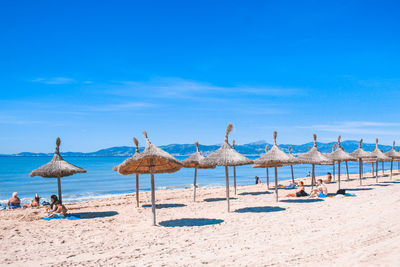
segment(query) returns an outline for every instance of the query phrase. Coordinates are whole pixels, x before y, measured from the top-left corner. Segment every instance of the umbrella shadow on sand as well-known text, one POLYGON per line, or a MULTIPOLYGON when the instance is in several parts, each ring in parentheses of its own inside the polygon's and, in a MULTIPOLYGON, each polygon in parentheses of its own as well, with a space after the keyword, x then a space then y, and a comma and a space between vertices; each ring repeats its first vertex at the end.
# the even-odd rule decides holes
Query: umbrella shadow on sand
POLYGON ((163 221, 159 223, 160 226, 169 227, 189 227, 200 226, 215 225, 220 224, 225 221, 220 219, 199 218, 198 218, 184 218, 180 219, 164 221, 163 221))
MULTIPOLYGON (((171 204, 165 203, 167 204, 156 204, 156 208, 158 209, 169 208, 174 208, 183 207, 187 206, 184 204, 171 204)), ((144 208, 149 208, 153 206, 150 204, 146 204, 141 206, 144 208)))
POLYGON ((261 207, 248 207, 235 210, 235 212, 240 213, 265 213, 272 212, 283 211, 287 209, 281 207, 275 206, 263 206, 261 207))
POLYGON ((280 200, 280 202, 289 203, 312 203, 325 201, 322 199, 318 199, 320 198, 315 199, 313 198, 309 199, 305 198, 304 199, 300 198, 298 199, 290 199, 280 200))
POLYGON ((241 195, 250 195, 255 196, 267 194, 272 194, 272 192, 265 191, 263 192, 245 192, 238 194, 241 195))
POLYGON ((400 181, 385 181, 381 183, 383 183, 390 184, 395 183, 393 184, 400 183, 400 181))
POLYGON ((100 218, 111 217, 119 214, 115 211, 104 211, 102 212, 88 212, 72 213, 68 214, 77 217, 81 219, 89 219, 100 218))
MULTIPOLYGON (((208 198, 203 200, 206 202, 213 202, 224 201, 227 199, 225 198, 208 198)), ((238 198, 231 197, 228 199, 232 200, 236 200, 238 198)))
POLYGON ((370 186, 391 186, 391 184, 373 184, 370 186))

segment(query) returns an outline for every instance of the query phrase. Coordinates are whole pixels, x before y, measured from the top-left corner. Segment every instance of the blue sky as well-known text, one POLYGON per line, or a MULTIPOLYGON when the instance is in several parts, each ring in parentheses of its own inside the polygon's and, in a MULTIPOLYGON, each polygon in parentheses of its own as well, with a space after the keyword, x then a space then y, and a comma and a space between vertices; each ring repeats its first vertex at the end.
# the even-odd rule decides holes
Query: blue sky
POLYGON ((232 136, 240 144, 261 140, 271 141, 273 131, 277 130, 280 143, 303 143, 311 141, 314 131, 322 142, 335 140, 339 133, 345 139, 363 139, 371 143, 377 136, 384 145, 400 139, 399 103, 400 99, 400 27, 399 4, 394 1, 149 1, 53 1, 4 1, 0 10, 0 153, 14 153, 24 151, 47 152, 54 150, 55 137, 60 136, 63 141, 62 151, 92 151, 111 146, 132 145, 132 137, 136 135, 143 144, 142 130, 147 130, 152 141, 157 145, 175 143, 191 143, 197 140, 204 144, 222 143, 226 125, 231 121, 235 126, 232 136))

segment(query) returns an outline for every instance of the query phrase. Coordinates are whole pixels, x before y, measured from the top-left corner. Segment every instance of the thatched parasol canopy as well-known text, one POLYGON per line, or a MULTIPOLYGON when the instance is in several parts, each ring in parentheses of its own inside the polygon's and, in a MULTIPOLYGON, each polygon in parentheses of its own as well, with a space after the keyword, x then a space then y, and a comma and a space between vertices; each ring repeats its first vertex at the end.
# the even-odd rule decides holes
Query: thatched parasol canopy
POLYGON ((313 135, 314 141, 314 146, 307 152, 303 154, 298 156, 295 161, 298 164, 312 164, 312 179, 311 184, 313 188, 315 181, 315 166, 316 164, 320 165, 322 164, 326 164, 330 162, 330 160, 319 151, 317 147, 317 138, 316 134, 313 135))
POLYGON ((271 167, 289 165, 293 163, 293 162, 292 158, 278 147, 276 142, 277 132, 275 131, 273 135, 274 141, 273 145, 269 151, 267 152, 262 156, 254 161, 254 168, 265 167, 271 167))
POLYGON ((334 151, 330 154, 328 158, 334 161, 340 162, 343 161, 349 161, 354 160, 356 159, 349 154, 350 153, 345 152, 343 148, 341 146, 341 137, 339 134, 338 139, 338 146, 335 151, 334 151))
MULTIPOLYGON (((122 173, 120 172, 119 171, 119 167, 124 164, 130 164, 125 162, 133 160, 138 157, 140 153, 139 150, 139 143, 137 139, 137 138, 134 137, 133 140, 135 144, 136 148, 135 154, 131 157, 127 159, 120 164, 114 167, 113 170, 116 171, 117 171, 121 174, 126 175, 130 174, 134 174, 136 172, 132 172, 132 170, 126 170, 126 171, 122 173)), ((136 197, 137 207, 139 207, 139 175, 140 174, 136 173, 136 197)))
POLYGON ((329 155, 329 159, 338 163, 338 189, 340 189, 340 184, 341 180, 340 173, 340 166, 341 162, 345 161, 346 162, 350 160, 354 161, 356 159, 346 152, 344 150, 341 146, 341 137, 339 134, 338 139, 338 146, 335 151, 334 151, 329 155))
POLYGON ((159 148, 150 142, 147 136, 146 130, 143 133, 146 139, 147 144, 145 150, 137 155, 130 158, 125 161, 119 165, 118 170, 121 174, 133 174, 131 173, 145 174, 154 173, 152 174, 161 173, 174 173, 182 168, 182 163, 171 155, 165 151, 159 148))
POLYGON ((373 155, 375 160, 376 166, 375 174, 376 178, 376 182, 378 182, 378 162, 383 162, 392 160, 391 159, 391 158, 387 156, 379 149, 378 142, 378 138, 376 138, 376 148, 372 151, 372 155, 373 155))
POLYGON ((194 176, 194 193, 193 200, 196 201, 197 177, 197 170, 198 168, 203 169, 209 169, 217 167, 214 165, 207 165, 201 164, 201 161, 205 159, 205 157, 200 153, 199 148, 199 143, 197 140, 195 143, 196 148, 196 152, 189 156, 189 157, 182 161, 183 165, 183 167, 188 168, 193 168, 195 169, 194 176))
POLYGON ((203 168, 205 169, 214 168, 217 166, 213 165, 209 164, 209 165, 200 163, 206 158, 200 153, 199 148, 199 143, 197 140, 195 143, 196 148, 196 152, 190 155, 189 157, 182 161, 183 167, 186 168, 203 168))
POLYGON ((362 185, 362 179, 363 167, 362 169, 364 159, 366 160, 371 159, 374 157, 371 152, 368 152, 362 149, 362 145, 363 139, 360 140, 359 148, 358 148, 350 154, 353 157, 359 160, 359 177, 360 185, 362 185))
POLYGON ((318 164, 318 165, 330 162, 330 159, 329 159, 320 152, 317 147, 317 138, 316 134, 313 135, 314 141, 314 146, 307 152, 300 155, 296 158, 295 163, 300 164, 318 164))
POLYGON ((243 155, 239 153, 229 145, 228 141, 228 137, 234 126, 230 123, 227 127, 224 142, 220 148, 214 152, 210 154, 204 159, 200 163, 203 165, 208 165, 225 166, 226 186, 226 195, 228 212, 230 211, 229 184, 229 175, 228 166, 238 166, 250 164, 254 162, 243 155))
POLYGON ((46 178, 58 178, 58 187, 59 199, 62 203, 61 185, 60 178, 73 175, 79 173, 87 173, 84 169, 71 164, 64 160, 60 154, 59 149, 62 140, 58 137, 56 141, 56 148, 54 156, 50 162, 34 170, 30 173, 30 177, 39 176, 46 178))
POLYGON ((121 174, 128 174, 132 173, 141 174, 151 174, 151 191, 152 205, 153 221, 153 225, 156 225, 156 217, 155 194, 155 190, 154 173, 172 173, 177 171, 182 168, 182 163, 171 155, 163 150, 152 144, 149 139, 146 131, 142 131, 146 139, 146 146, 143 152, 140 153, 136 156, 129 158, 119 165, 118 170, 121 174))
POLYGON ((275 169, 275 189, 276 201, 278 201, 278 186, 277 167, 280 167, 286 165, 290 165, 293 163, 293 159, 279 148, 276 143, 277 133, 275 130, 273 134, 273 139, 274 139, 272 148, 261 157, 255 160, 254 163, 253 168, 268 167, 274 167, 275 169))
POLYGON ((228 166, 238 166, 251 164, 254 162, 238 152, 229 145, 228 140, 228 134, 233 130, 233 125, 229 124, 227 128, 224 142, 221 147, 217 150, 208 155, 205 159, 201 161, 201 164, 205 165, 228 166))
POLYGON ((385 155, 391 158, 391 169, 390 178, 392 178, 393 170, 393 161, 397 159, 397 160, 400 159, 400 153, 395 150, 395 141, 393 141, 393 146, 391 150, 385 153, 385 155))

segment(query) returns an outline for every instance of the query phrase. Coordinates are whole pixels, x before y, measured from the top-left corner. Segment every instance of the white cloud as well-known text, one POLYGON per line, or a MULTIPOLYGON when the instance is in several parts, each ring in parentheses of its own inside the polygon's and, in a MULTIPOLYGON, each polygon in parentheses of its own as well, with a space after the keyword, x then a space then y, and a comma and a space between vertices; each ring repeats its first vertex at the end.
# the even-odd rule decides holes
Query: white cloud
POLYGON ((55 77, 51 78, 38 78, 31 81, 35 82, 52 85, 68 84, 76 82, 75 81, 75 80, 71 78, 61 77, 55 77))
POLYGON ((155 106, 152 104, 144 102, 124 102, 126 103, 111 104, 95 106, 88 106, 84 108, 86 108, 93 111, 117 111, 132 110, 146 108, 155 106))
POLYGON ((319 131, 341 133, 354 134, 385 135, 400 135, 400 123, 394 122, 383 122, 361 121, 346 121, 348 122, 343 122, 328 124, 319 124, 308 126, 298 126, 298 128, 303 128, 314 129, 319 131))

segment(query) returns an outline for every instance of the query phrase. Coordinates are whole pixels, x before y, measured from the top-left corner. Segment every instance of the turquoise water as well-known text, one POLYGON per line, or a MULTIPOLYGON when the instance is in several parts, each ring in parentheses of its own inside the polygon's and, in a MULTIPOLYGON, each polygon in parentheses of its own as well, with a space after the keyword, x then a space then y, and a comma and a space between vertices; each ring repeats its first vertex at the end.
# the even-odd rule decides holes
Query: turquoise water
MULTIPOLYGON (((65 157, 66 160, 87 170, 87 174, 79 174, 62 178, 63 201, 67 203, 71 202, 82 201, 135 192, 135 175, 123 176, 112 170, 114 166, 122 162, 125 158, 121 157, 65 157)), ((57 194, 57 180, 49 178, 29 177, 29 173, 34 169, 48 162, 51 157, 0 157, 0 203, 3 207, 13 192, 17 192, 23 203, 29 203, 37 192, 47 202, 50 195, 57 194)), ((156 189, 182 188, 192 188, 194 170, 183 168, 179 171, 171 174, 157 174, 155 178, 156 189)), ((199 187, 225 186, 225 177, 224 166, 209 170, 205 169, 198 170, 198 183, 199 187)), ((266 173, 265 169, 252 168, 251 166, 238 166, 237 171, 237 185, 254 185, 254 176, 259 176, 265 182, 266 173)), ((304 177, 311 169, 311 165, 295 165, 294 170, 295 177, 304 177)), ((291 178, 290 166, 278 168, 279 180, 286 180, 291 178)), ((140 175, 140 191, 150 191, 149 175, 140 175)), ((328 171, 332 173, 332 166, 316 166, 316 175, 325 175, 328 171)), ((358 163, 349 163, 349 173, 358 173, 358 163)), ((371 164, 364 164, 364 172, 371 172, 371 164)), ((230 167, 230 183, 233 184, 233 171, 230 167)), ((391 163, 385 163, 385 168, 389 170, 391 163)), ((345 173, 345 165, 342 163, 342 173, 345 173)), ((176 157, 181 161, 185 157, 176 157)), ((274 170, 270 169, 271 178, 274 170)))

